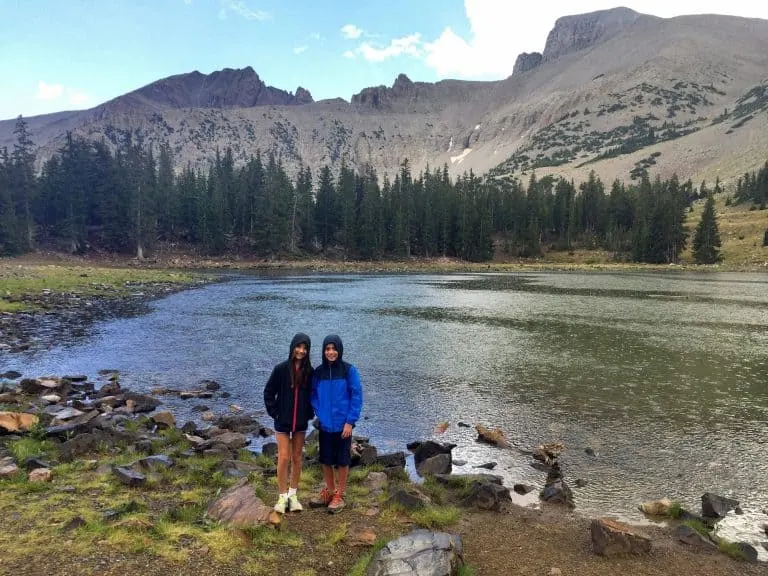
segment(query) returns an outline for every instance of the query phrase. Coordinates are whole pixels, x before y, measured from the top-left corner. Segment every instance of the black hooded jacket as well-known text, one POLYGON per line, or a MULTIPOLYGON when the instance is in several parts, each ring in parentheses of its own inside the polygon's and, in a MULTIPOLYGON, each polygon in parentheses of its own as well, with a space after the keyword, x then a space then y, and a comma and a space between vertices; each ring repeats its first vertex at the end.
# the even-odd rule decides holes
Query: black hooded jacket
POLYGON ((267 412, 274 420, 274 427, 277 432, 299 432, 307 430, 309 421, 315 416, 311 404, 311 377, 312 369, 309 358, 311 343, 310 337, 302 333, 297 333, 291 341, 288 360, 275 366, 264 389, 264 401, 267 412), (294 348, 302 343, 307 346, 306 362, 308 367, 303 385, 293 387, 291 373, 293 369, 293 362, 291 358, 294 348))

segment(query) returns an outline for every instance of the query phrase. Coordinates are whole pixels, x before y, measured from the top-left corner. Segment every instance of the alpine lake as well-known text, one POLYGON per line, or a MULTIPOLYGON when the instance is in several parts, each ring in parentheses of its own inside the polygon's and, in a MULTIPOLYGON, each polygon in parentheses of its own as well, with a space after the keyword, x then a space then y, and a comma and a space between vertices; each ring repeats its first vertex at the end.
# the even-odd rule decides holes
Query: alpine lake
MULTIPOLYGON (((483 472, 473 467, 496 461, 492 473, 502 475, 506 484, 523 483, 541 487, 546 475, 530 466, 531 457, 520 452, 549 441, 566 444, 561 460, 566 480, 575 489, 576 513, 610 515, 636 523, 648 522, 636 507, 645 500, 668 497, 697 512, 704 491, 737 498, 745 514, 726 518, 720 529, 724 536, 753 542, 764 559, 767 552, 759 545, 768 499, 765 487, 768 465, 768 277, 759 274, 672 272, 555 272, 459 274, 305 274, 233 275, 225 282, 205 285, 152 302, 149 314, 99 323, 88 334, 40 352, 5 357, 3 367, 31 375, 83 373, 95 378, 100 369, 119 369, 122 382, 138 392, 160 387, 188 389, 202 379, 215 379, 231 397, 203 401, 220 414, 236 404, 271 425, 263 410, 262 391, 273 365, 287 358, 290 339, 299 330, 312 337, 311 362, 319 363, 322 337, 334 332, 344 339, 344 359, 358 366, 364 386, 364 410, 355 434, 368 437, 381 453, 402 450, 409 441, 431 439, 456 444, 454 473, 483 472), (475 424, 503 428, 514 447, 501 449, 476 442, 475 424), (575 488, 576 478, 587 483, 575 488)), ((200 416, 191 408, 202 401, 162 397, 180 422, 200 416)), ((518 502, 523 505, 538 506, 537 490, 518 502)))

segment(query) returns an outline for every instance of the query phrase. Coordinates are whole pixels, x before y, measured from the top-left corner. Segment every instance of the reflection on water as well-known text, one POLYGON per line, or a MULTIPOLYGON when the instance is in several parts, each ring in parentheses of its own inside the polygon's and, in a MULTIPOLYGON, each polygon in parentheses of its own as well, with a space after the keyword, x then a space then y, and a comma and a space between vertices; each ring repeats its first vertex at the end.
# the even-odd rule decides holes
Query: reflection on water
MULTIPOLYGON (((494 460, 507 481, 541 485, 544 479, 517 450, 501 451, 474 443, 473 430, 456 426, 458 421, 504 427, 514 444, 525 449, 541 442, 564 441, 568 447, 563 457, 566 477, 589 482, 576 492, 578 509, 639 519, 635 507, 642 500, 667 496, 697 510, 702 492, 713 491, 738 497, 746 511, 768 507, 768 495, 756 491, 768 469, 764 455, 768 412, 768 279, 760 275, 736 274, 533 273, 529 274, 377 275, 321 275, 245 277, 175 295, 154 304, 150 315, 104 323, 89 342, 63 345, 36 356, 13 358, 4 369, 17 368, 28 374, 84 372, 94 375, 102 367, 121 369, 125 383, 137 388, 191 386, 197 379, 214 378, 246 409, 261 409, 261 389, 273 365, 286 357, 289 338, 298 330, 309 332, 315 343, 311 359, 319 362, 319 344, 326 333, 339 333, 345 342, 345 358, 359 366, 365 384, 365 410, 357 432, 371 437, 381 451, 400 450, 408 441, 430 437, 437 422, 448 420, 452 425, 439 439, 458 444, 454 456, 469 462, 456 471, 473 473, 475 465, 494 460)), ((192 405, 177 401, 180 412, 192 405)))

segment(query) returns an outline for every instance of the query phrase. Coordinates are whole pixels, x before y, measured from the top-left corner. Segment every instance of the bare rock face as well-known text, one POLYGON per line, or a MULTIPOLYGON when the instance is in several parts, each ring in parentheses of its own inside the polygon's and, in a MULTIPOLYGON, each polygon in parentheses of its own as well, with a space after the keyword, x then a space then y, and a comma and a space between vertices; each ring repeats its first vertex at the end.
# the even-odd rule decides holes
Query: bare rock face
POLYGON ((294 97, 294 104, 310 104, 314 102, 313 98, 310 92, 306 89, 300 86, 296 90, 294 97))
POLYGON ((360 107, 377 109, 378 110, 390 108, 392 102, 396 100, 409 99, 415 97, 417 90, 416 85, 409 79, 407 75, 400 73, 390 89, 382 85, 375 87, 364 88, 360 93, 353 96, 351 101, 353 105, 360 107))
POLYGON ((543 55, 543 61, 550 61, 569 53, 581 50, 599 42, 605 41, 636 21, 642 15, 627 8, 617 8, 578 15, 562 17, 557 20, 554 27, 549 33, 543 55))
POLYGON ((541 64, 543 57, 542 53, 536 52, 530 53, 522 52, 517 58, 513 68, 513 75, 521 74, 531 70, 537 67, 541 64))

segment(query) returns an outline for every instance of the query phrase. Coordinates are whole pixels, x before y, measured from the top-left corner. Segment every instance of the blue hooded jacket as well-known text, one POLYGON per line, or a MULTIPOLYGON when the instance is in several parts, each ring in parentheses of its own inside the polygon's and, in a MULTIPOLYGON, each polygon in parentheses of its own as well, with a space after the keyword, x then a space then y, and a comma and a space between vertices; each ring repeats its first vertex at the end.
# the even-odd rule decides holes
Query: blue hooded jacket
POLYGON ((360 416, 362 405, 362 388, 358 372, 355 366, 342 361, 343 351, 343 344, 341 338, 336 335, 329 335, 324 339, 322 347, 322 364, 315 369, 312 378, 312 393, 311 400, 313 409, 320 423, 320 428, 326 432, 341 432, 345 424, 355 425, 360 416), (332 363, 328 362, 324 353, 325 347, 329 344, 333 344, 339 353, 336 361, 332 363))

